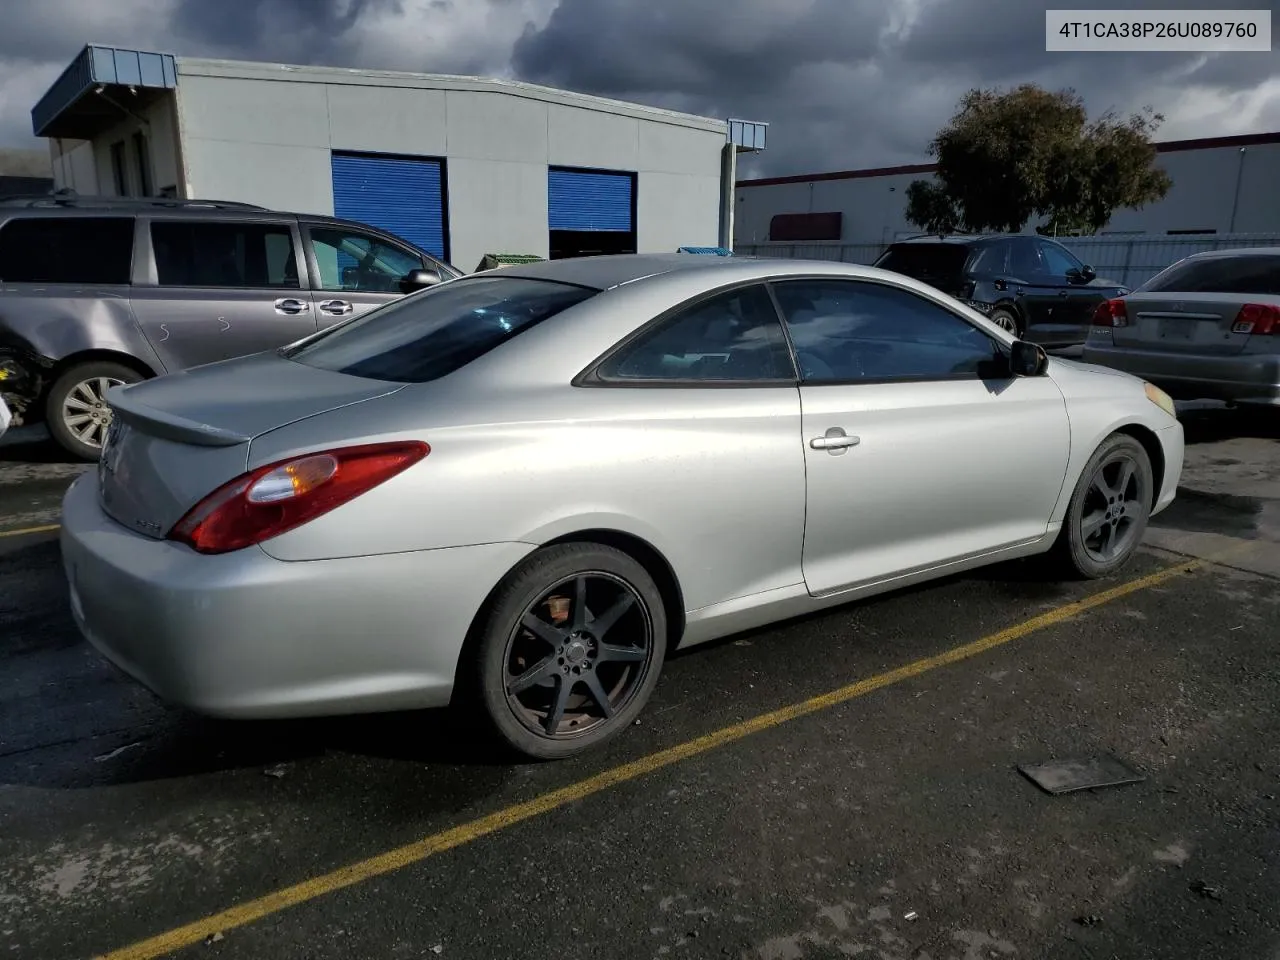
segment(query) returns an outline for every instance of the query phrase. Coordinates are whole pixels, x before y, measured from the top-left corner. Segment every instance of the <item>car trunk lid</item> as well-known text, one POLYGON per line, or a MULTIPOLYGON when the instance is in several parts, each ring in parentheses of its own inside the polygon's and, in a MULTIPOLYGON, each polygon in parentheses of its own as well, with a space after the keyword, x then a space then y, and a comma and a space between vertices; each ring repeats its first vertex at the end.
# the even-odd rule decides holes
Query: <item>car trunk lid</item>
POLYGON ((104 511, 120 524, 146 536, 162 539, 179 519, 204 496, 245 471, 252 439, 287 424, 401 390, 403 385, 358 378, 302 365, 269 353, 196 368, 151 381, 111 390, 107 397, 115 415, 98 466, 99 494, 104 511))
POLYGON ((1274 299, 1253 294, 1172 292, 1166 293, 1144 293, 1140 291, 1124 297, 1127 324, 1113 328, 1113 339, 1117 346, 1128 346, 1156 352, 1208 355, 1233 355, 1243 351, 1250 338, 1248 333, 1237 333, 1232 330, 1243 304, 1254 302, 1265 302, 1274 299))

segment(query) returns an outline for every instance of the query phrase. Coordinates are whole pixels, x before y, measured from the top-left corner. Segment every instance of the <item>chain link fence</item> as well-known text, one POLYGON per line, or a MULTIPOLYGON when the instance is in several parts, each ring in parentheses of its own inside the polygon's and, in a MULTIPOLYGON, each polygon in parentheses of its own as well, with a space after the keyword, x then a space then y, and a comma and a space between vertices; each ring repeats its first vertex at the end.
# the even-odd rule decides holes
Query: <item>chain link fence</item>
MULTIPOLYGON (((1102 236, 1055 238, 1084 262, 1092 266, 1100 277, 1114 280, 1132 288, 1142 284, 1168 266, 1191 254, 1210 250, 1251 247, 1280 247, 1280 232, 1263 234, 1234 234, 1186 236, 1145 235, 1125 236, 1102 236)), ((798 242, 794 243, 735 244, 735 255, 837 261, 871 265, 887 246, 879 243, 843 244, 798 242)))

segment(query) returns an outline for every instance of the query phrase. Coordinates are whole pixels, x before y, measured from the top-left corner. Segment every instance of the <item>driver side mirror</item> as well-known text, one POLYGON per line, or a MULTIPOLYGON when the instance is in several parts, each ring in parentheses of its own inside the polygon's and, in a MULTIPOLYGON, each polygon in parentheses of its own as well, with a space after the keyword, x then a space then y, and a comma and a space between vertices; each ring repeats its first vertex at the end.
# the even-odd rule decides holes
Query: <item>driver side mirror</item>
POLYGON ((1010 371, 1014 376, 1033 377, 1043 375, 1047 367, 1048 357, 1043 348, 1036 344, 1021 340, 1013 341, 1009 358, 1010 371))
POLYGON ((1066 275, 1069 281, 1075 283, 1088 283, 1096 278, 1096 273, 1093 267, 1085 264, 1082 268, 1069 270, 1066 275))
POLYGON ((442 278, 436 270, 430 269, 415 269, 406 274, 399 282, 399 286, 402 293, 408 294, 442 282, 442 278))

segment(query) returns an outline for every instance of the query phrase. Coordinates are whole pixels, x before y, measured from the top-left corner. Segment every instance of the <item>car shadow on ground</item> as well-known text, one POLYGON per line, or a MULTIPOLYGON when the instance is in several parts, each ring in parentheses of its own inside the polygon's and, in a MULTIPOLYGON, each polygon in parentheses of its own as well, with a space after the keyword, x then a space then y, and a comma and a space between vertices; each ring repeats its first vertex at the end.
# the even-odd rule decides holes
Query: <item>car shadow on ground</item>
POLYGON ((1187 445, 1194 445, 1240 439, 1280 440, 1280 407, 1249 406, 1229 407, 1222 405, 1196 407, 1178 412, 1182 423, 1187 445))
POLYGON ((47 431, 41 426, 11 428, 0 440, 0 463, 12 462, 26 464, 71 464, 79 462, 50 439, 47 431))

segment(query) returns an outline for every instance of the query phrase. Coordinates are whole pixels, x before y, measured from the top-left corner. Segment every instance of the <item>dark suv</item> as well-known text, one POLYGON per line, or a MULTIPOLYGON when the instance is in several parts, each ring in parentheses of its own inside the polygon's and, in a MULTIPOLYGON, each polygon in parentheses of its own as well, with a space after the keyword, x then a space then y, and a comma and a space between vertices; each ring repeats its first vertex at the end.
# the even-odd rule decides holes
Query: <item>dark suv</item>
POLYGON ((0 199, 0 393, 18 423, 46 422, 52 437, 69 452, 88 461, 97 458, 111 415, 103 396, 110 387, 233 357, 279 347, 420 288, 460 276, 461 272, 400 238, 367 225, 328 217, 281 213, 245 204, 197 200, 143 200, 54 196, 0 199))
POLYGON ((1127 294, 1128 289, 1114 281, 1097 278, 1093 268, 1081 262, 1065 246, 1050 239, 1033 235, 945 236, 930 235, 894 242, 873 265, 918 279, 971 306, 1017 336, 1053 349, 1084 344, 1094 311, 1102 301, 1127 294))

